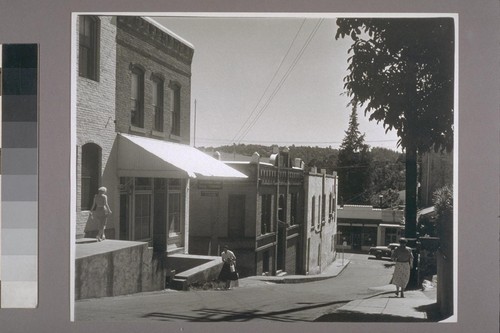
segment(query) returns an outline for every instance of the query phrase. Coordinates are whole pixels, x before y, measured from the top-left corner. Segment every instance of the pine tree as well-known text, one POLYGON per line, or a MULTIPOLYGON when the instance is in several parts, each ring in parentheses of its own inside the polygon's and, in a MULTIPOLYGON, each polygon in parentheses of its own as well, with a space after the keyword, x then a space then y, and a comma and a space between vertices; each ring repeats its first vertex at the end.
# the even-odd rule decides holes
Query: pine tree
POLYGON ((339 196, 341 199, 341 204, 362 204, 369 203, 370 193, 369 189, 370 179, 370 172, 371 158, 369 150, 369 146, 364 143, 364 137, 366 136, 359 131, 359 125, 357 117, 357 111, 356 104, 353 104, 349 122, 349 126, 339 150, 337 169, 339 178, 339 196))

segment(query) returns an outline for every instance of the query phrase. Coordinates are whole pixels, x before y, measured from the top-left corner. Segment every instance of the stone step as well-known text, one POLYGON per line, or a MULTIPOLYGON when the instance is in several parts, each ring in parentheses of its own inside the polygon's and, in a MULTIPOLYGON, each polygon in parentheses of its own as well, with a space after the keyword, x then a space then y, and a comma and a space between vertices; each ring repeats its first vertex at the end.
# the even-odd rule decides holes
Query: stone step
POLYGON ((282 277, 287 275, 287 272, 281 271, 283 270, 278 270, 276 274, 277 277, 282 277))

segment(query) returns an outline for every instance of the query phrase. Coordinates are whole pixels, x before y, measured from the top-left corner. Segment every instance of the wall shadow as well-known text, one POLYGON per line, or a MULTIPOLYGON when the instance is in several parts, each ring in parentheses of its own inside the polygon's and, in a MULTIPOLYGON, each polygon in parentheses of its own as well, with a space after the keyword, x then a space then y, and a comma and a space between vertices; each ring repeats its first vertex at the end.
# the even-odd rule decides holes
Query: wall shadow
MULTIPOLYGON (((306 303, 307 305, 280 310, 267 312, 259 310, 240 311, 236 311, 205 308, 196 310, 193 310, 193 315, 183 315, 159 312, 148 313, 142 317, 164 321, 181 321, 204 322, 244 322, 257 319, 281 322, 289 322, 306 321, 292 317, 294 313, 307 310, 346 304, 353 300, 344 300, 342 301, 338 301, 314 304, 310 303, 306 303), (291 315, 290 318, 286 316, 291 315)), ((302 305, 305 303, 297 303, 302 305)))

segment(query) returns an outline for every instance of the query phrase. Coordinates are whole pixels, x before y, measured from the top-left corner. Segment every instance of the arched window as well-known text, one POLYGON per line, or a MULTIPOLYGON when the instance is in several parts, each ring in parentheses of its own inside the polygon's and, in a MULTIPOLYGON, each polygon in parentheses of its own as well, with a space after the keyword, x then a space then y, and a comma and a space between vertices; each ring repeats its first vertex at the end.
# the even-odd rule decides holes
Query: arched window
POLYGON ((156 131, 163 132, 164 112, 163 106, 164 100, 164 81, 161 77, 157 76, 153 76, 152 79, 153 89, 152 93, 153 95, 152 101, 154 112, 154 130, 156 131))
POLYGON ((312 216, 311 217, 311 227, 314 227, 315 225, 316 211, 316 207, 315 200, 316 200, 315 196, 312 197, 311 212, 312 216))
POLYGON ((171 134, 178 136, 180 136, 181 118, 180 120, 181 110, 181 106, 180 102, 181 96, 181 88, 179 84, 175 83, 171 83, 169 86, 169 104, 171 115, 171 134))
POLYGON ((131 125, 142 128, 144 127, 144 70, 137 66, 131 65, 131 70, 131 125))
POLYGON ((333 219, 333 197, 331 192, 329 195, 329 209, 328 211, 330 223, 333 219))
POLYGON ((322 196, 321 211, 321 222, 324 222, 326 219, 326 195, 324 192, 322 196))
POLYGON ((79 20, 79 76, 98 81, 99 55, 99 20, 96 16, 80 15, 79 20))
POLYGON ((96 144, 92 143, 88 143, 82 146, 81 176, 81 210, 90 210, 93 202, 93 197, 97 192, 99 185, 101 158, 101 148, 96 144))
POLYGON ((321 200, 322 196, 320 195, 318 195, 318 225, 322 224, 321 223, 322 217, 321 211, 322 213, 322 202, 321 200))

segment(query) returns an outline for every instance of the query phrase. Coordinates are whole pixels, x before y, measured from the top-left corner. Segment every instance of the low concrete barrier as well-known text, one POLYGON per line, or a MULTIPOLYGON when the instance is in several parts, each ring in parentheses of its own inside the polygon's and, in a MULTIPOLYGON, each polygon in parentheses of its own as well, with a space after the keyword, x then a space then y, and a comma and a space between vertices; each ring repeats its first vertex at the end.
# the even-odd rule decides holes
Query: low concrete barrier
POLYGON ((190 284, 199 283, 216 280, 223 265, 221 257, 209 256, 193 255, 177 254, 168 257, 167 262, 168 268, 175 269, 176 273, 171 283, 170 287, 173 289, 182 290, 189 290, 190 284))
POLYGON ((83 240, 77 247, 75 265, 75 300, 129 294, 148 291, 161 290, 165 288, 166 274, 164 258, 154 255, 152 249, 148 248, 148 244, 143 242, 135 242, 108 240, 104 242, 85 243, 83 240))

